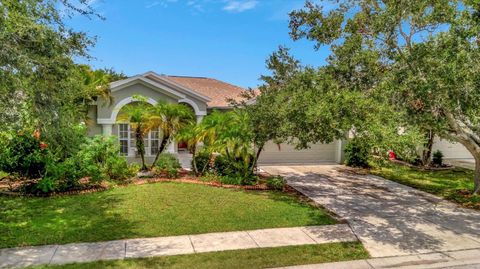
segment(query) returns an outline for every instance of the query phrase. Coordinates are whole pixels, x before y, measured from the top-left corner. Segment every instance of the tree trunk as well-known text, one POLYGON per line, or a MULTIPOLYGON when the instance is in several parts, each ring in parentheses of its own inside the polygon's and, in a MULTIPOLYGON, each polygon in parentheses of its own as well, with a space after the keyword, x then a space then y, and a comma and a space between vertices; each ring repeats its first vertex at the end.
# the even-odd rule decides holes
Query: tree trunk
POLYGON ((462 144, 471 154, 475 160, 475 164, 474 185, 473 194, 480 194, 480 136, 471 127, 460 120, 456 119, 453 114, 449 113, 444 113, 447 119, 450 127, 451 128, 449 136, 456 141, 462 144))
POLYGON ((158 160, 160 155, 165 149, 168 144, 170 138, 171 137, 167 136, 163 138, 160 144, 159 148, 155 157, 154 161, 151 166, 151 169, 153 169, 158 160))
POLYGON ((196 145, 192 150, 192 160, 193 170, 196 176, 200 175, 199 174, 198 167, 197 169, 196 156, 196 145))
POLYGON ((252 173, 254 172, 257 166, 258 160, 262 150, 263 150, 264 144, 262 144, 258 149, 256 153, 254 161, 252 165, 252 173))
POLYGON ((435 136, 433 131, 432 130, 428 130, 426 134, 427 141, 424 145, 424 147, 422 155, 422 165, 425 166, 429 165, 431 161, 432 150, 435 136))
POLYGON ((136 146, 138 152, 139 152, 141 159, 142 163, 142 167, 141 170, 143 171, 147 171, 148 169, 145 162, 145 152, 143 136, 140 124, 135 130, 136 146))
POLYGON ((476 159, 475 162, 475 166, 474 183, 474 190, 473 194, 480 194, 480 160, 478 159, 476 159))

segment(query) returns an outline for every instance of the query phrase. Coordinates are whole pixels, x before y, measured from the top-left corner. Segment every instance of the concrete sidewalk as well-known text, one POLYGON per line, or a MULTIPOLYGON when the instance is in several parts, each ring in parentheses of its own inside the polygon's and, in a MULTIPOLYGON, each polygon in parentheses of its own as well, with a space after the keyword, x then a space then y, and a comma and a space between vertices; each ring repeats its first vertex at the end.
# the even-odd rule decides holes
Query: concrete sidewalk
POLYGON ((430 269, 437 268, 474 269, 480 268, 480 249, 470 249, 472 250, 467 250, 444 252, 438 252, 425 254, 390 257, 362 260, 330 263, 307 265, 276 268, 279 269, 385 269, 389 268, 404 269, 430 269))
POLYGON ((273 247, 341 242, 358 241, 348 225, 344 224, 336 225, 268 229, 245 231, 176 236, 138 239, 131 239, 105 242, 89 243, 78 243, 63 245, 51 245, 21 248, 0 249, 0 268, 24 267, 33 265, 50 264, 60 264, 86 262, 101 260, 107 260, 188 254, 218 251, 273 247))

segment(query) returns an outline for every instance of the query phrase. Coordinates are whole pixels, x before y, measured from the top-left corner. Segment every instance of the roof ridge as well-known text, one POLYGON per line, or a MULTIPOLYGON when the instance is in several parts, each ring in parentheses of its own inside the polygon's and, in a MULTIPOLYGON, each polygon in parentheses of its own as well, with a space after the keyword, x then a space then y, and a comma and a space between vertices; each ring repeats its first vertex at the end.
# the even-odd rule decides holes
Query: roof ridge
POLYGON ((212 78, 201 76, 195 76, 179 75, 166 75, 164 76, 171 77, 187 78, 194 78, 209 79, 214 79, 212 78))

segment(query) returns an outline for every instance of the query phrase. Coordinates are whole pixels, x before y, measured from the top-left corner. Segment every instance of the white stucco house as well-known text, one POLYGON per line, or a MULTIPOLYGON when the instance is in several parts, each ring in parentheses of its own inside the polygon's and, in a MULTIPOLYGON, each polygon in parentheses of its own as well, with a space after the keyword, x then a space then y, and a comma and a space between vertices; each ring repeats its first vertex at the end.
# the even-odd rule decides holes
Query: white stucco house
MULTIPOLYGON (((200 77, 174 76, 161 75, 153 72, 146 73, 111 83, 110 87, 114 102, 109 103, 105 100, 100 99, 89 107, 89 115, 88 132, 90 136, 99 134, 108 135, 114 135, 118 137, 121 150, 120 154, 124 155, 129 161, 135 161, 137 157, 134 138, 128 122, 119 122, 119 114, 124 106, 137 101, 133 96, 140 95, 146 97, 148 103, 154 105, 160 101, 182 103, 189 106, 195 113, 197 121, 201 121, 203 117, 213 110, 230 110, 228 99, 238 99, 245 89, 225 82, 210 78, 200 77)), ((273 143, 268 143, 260 157, 259 164, 314 164, 329 162, 339 163, 343 161, 343 150, 344 142, 339 140, 329 144, 316 144, 305 150, 296 150, 290 145, 277 145, 273 143)), ((438 140, 435 144, 434 149, 440 149, 445 154, 445 158, 464 159, 472 158, 470 154, 462 145, 438 140)), ((145 139, 147 161, 152 161, 159 142, 159 131, 151 131, 145 139)), ((172 153, 187 154, 181 143, 172 143, 167 150, 172 153)))

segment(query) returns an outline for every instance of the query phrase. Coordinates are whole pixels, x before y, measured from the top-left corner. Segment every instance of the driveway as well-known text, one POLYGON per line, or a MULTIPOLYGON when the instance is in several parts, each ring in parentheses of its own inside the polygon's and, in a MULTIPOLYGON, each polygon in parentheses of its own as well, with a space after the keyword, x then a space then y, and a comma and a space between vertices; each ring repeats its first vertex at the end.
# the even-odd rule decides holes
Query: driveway
POLYGON ((318 165, 316 166, 265 166, 260 168, 270 173, 284 176, 287 180, 289 185, 348 222, 354 232, 370 253, 372 257, 382 257, 480 248, 480 212, 462 208, 427 193, 378 177, 370 175, 362 175, 347 167, 338 165, 318 165))

